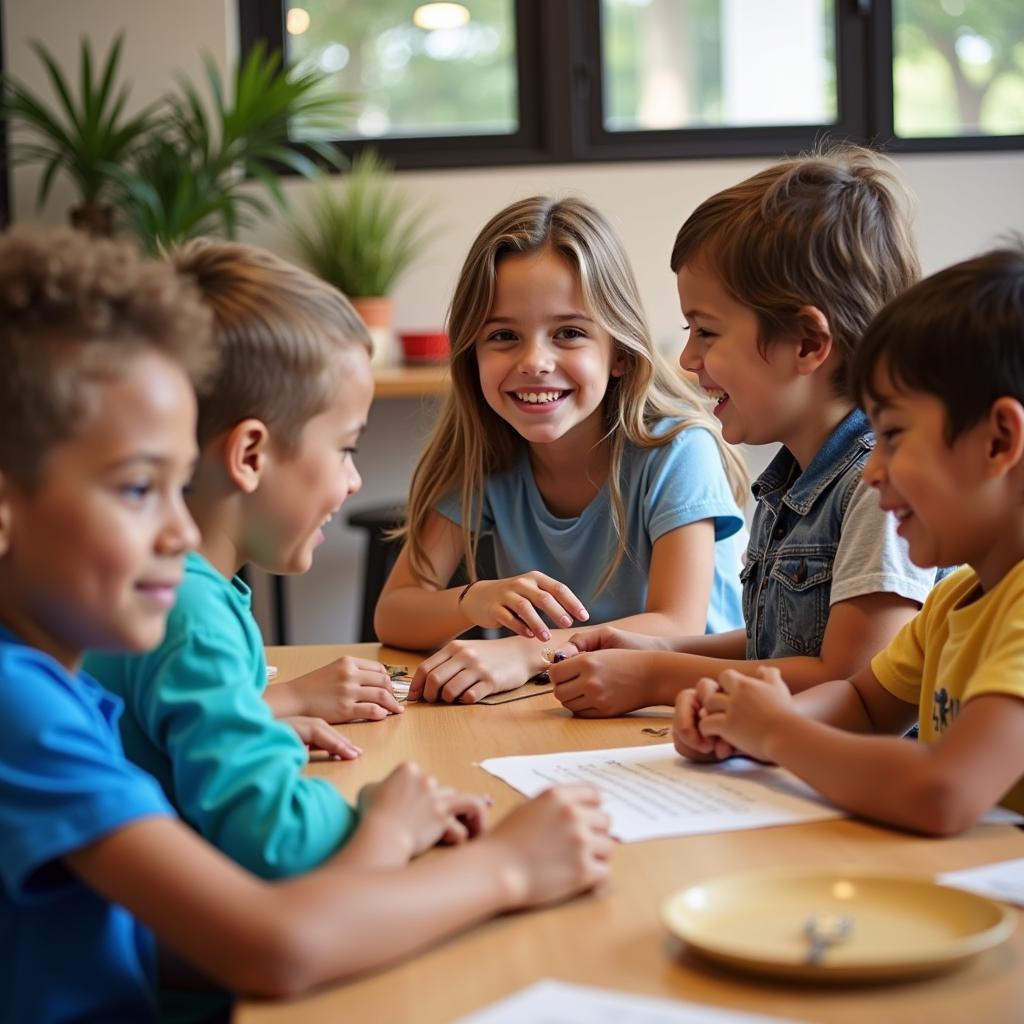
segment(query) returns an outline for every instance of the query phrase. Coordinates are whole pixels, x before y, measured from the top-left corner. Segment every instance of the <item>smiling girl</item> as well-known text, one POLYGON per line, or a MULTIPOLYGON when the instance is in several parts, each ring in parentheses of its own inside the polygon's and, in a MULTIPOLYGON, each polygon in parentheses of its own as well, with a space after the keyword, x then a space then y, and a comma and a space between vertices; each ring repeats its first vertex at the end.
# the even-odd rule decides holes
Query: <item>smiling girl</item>
POLYGON ((742 622, 738 577, 743 521, 739 510, 746 484, 742 463, 728 448, 698 391, 661 357, 651 339, 627 256, 607 221, 584 201, 533 197, 504 208, 484 227, 467 256, 449 311, 452 389, 412 482, 405 546, 376 606, 375 627, 381 641, 419 649, 445 645, 422 664, 414 679, 409 696, 469 702, 519 685, 547 665, 544 648, 559 645, 574 622, 611 622, 651 634, 728 631, 742 622), (475 570, 479 538, 492 533, 499 579, 480 579, 475 570), (497 640, 452 641, 473 626, 501 627, 517 635, 497 640), (469 587, 447 586, 462 559, 469 565, 469 587))

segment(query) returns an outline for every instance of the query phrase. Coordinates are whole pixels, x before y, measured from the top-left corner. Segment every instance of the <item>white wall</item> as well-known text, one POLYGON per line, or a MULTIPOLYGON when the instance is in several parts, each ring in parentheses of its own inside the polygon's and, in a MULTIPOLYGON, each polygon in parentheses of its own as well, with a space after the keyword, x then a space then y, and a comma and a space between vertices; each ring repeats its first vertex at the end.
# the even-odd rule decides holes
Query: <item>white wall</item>
MULTIPOLYGON (((677 226, 701 199, 759 169, 768 161, 747 159, 548 166, 402 173, 400 182, 435 211, 437 234, 431 247, 394 292, 398 327, 427 327, 440 325, 455 276, 475 231, 504 203, 533 193, 578 194, 592 201, 612 219, 631 254, 655 337, 669 349, 678 347, 682 328, 667 260, 677 226)), ((5 0, 6 67, 38 87, 42 81, 26 40, 39 37, 66 64, 73 68, 79 35, 87 35, 99 50, 122 28, 127 32, 124 67, 134 84, 133 101, 144 102, 171 84, 174 69, 197 74, 204 50, 225 67, 236 52, 233 0, 5 0)), ((992 154, 922 155, 900 157, 899 167, 917 197, 917 236, 926 273, 986 248, 1012 228, 1024 231, 1024 152, 992 154)), ((292 639, 301 643, 351 640, 356 621, 362 537, 342 527, 331 535, 310 575, 290 580, 292 639)), ((432 402, 382 401, 375 406, 358 458, 366 483, 351 507, 403 497, 420 440, 429 428, 432 402)), ((14 209, 17 220, 33 217, 34 174, 27 170, 14 177, 14 209)), ((287 254, 282 227, 267 223, 251 239, 287 254)), ((42 219, 59 220, 68 202, 66 189, 54 196, 42 219)), ((289 184, 288 193, 301 201, 307 186, 289 184)))

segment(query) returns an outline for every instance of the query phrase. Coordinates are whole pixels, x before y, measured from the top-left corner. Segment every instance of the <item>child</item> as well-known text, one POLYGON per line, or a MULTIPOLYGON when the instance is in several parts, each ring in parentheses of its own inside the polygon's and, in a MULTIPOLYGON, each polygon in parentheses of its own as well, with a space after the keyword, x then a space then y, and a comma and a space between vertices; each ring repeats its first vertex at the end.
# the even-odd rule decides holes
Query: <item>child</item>
POLYGON ((704 675, 757 664, 780 667, 794 691, 858 670, 913 616, 934 582, 935 572, 916 569, 859 473, 875 444, 866 417, 844 393, 847 364, 873 314, 917 279, 918 266, 897 185, 874 154, 856 147, 781 162, 704 201, 679 230, 671 260, 690 337, 680 359, 714 400, 725 439, 733 444, 781 443, 783 447, 752 487, 757 503, 742 578, 745 628, 712 637, 647 638, 609 629, 580 636, 576 648, 590 652, 570 659, 550 671, 557 698, 576 715, 593 717, 623 714, 648 705, 673 705, 678 693, 704 675))
POLYGON ((956 833, 970 826, 997 801, 1024 813, 1024 310, 1024 249, 995 251, 936 273, 888 305, 871 326, 851 367, 852 390, 866 405, 879 442, 863 473, 908 544, 912 560, 921 566, 967 563, 933 589, 921 611, 868 666, 849 678, 825 683, 792 698, 779 670, 761 670, 756 678, 731 670, 680 695, 675 718, 676 746, 685 756, 727 756, 733 749, 786 766, 839 806, 882 822, 938 836, 956 833), (917 713, 921 743, 899 739, 917 713))
POLYGON ((518 635, 498 640, 450 642, 421 665, 411 682, 410 699, 475 701, 492 692, 513 688, 548 666, 545 647, 568 638, 568 630, 551 632, 542 617, 563 628, 575 620, 614 621, 653 633, 721 631, 740 624, 738 573, 745 477, 740 460, 729 451, 695 389, 665 363, 652 342, 626 255, 608 223, 582 200, 535 197, 508 206, 484 227, 467 256, 450 309, 452 387, 443 414, 413 479, 404 548, 378 602, 374 624, 382 641, 421 648, 437 646, 475 625, 506 628, 518 635), (478 538, 485 530, 494 536, 499 579, 482 581, 473 571, 478 538), (446 588, 462 557, 472 569, 469 587, 446 588))
MULTIPOLYGON (((174 951, 224 986, 256 994, 283 995, 385 963, 498 911, 555 900, 592 886, 607 874, 607 823, 589 789, 554 790, 518 809, 491 833, 454 851, 406 865, 446 833, 456 840, 477 829, 483 802, 444 788, 407 765, 366 794, 361 826, 343 852, 320 871, 298 880, 271 885, 247 873, 177 821, 158 784, 124 758, 116 726, 121 703, 79 670, 83 647, 142 650, 160 641, 188 551, 198 537, 180 496, 195 460, 195 402, 187 370, 198 377, 210 362, 209 317, 198 298, 166 265, 140 263, 127 248, 67 231, 15 231, 0 239, 0 718, 0 980, 6 1020, 152 1020, 155 1012, 152 930, 174 951)), ((360 369, 351 384, 358 404, 366 405, 367 374, 360 369)), ((348 355, 354 370, 366 355, 348 355)))
POLYGON ((86 658, 85 669, 126 704, 120 731, 127 756, 157 779, 180 816, 234 860, 264 878, 282 877, 311 870, 349 838, 357 818, 335 787, 323 779, 305 777, 306 749, 295 735, 340 757, 358 756, 359 751, 322 721, 381 717, 401 711, 382 664, 350 658, 297 681, 266 687, 266 664, 261 634, 251 613, 249 588, 235 575, 248 562, 276 574, 308 571, 324 525, 362 482, 351 459, 372 398, 368 331, 343 295, 314 276, 254 246, 201 240, 188 244, 172 260, 179 273, 193 280, 212 311, 220 371, 200 393, 198 427, 200 456, 185 499, 200 531, 199 550, 186 556, 184 577, 162 644, 147 653, 94 652, 86 658), (274 720, 274 713, 289 717, 289 725, 274 720))

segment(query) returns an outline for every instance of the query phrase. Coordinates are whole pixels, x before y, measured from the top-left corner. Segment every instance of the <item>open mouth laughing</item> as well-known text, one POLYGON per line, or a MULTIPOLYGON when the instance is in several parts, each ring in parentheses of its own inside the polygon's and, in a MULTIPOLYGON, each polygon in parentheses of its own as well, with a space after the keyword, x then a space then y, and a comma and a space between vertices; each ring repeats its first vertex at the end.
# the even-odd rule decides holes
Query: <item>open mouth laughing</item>
POLYGON ((537 411, 550 409, 558 405, 565 397, 571 393, 569 389, 517 389, 506 393, 521 407, 525 407, 532 411, 537 411))
POLYGON ((720 388, 706 385, 702 387, 705 393, 714 403, 715 409, 719 408, 728 400, 729 396, 727 392, 720 388))

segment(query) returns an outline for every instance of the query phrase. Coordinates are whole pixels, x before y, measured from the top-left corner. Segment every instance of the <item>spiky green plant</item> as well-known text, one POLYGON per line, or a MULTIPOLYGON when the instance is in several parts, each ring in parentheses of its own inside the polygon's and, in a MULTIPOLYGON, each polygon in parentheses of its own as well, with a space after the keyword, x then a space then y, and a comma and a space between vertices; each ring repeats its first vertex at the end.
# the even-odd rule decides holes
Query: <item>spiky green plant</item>
POLYGON ((124 114, 130 90, 117 82, 123 36, 118 34, 94 76, 93 57, 89 41, 83 37, 79 50, 79 78, 77 94, 49 51, 39 41, 30 44, 44 66, 56 103, 39 95, 10 75, 3 75, 0 115, 12 128, 11 157, 14 164, 42 164, 36 199, 37 207, 44 205, 59 171, 68 175, 74 181, 87 222, 91 211, 97 211, 109 202, 113 183, 108 167, 124 164, 153 127, 158 118, 159 100, 130 117, 124 114))
MULTIPOLYGON (((207 97, 189 80, 179 76, 177 93, 167 99, 167 114, 149 143, 136 152, 133 162, 125 169, 112 171, 126 194, 126 222, 147 249, 173 245, 197 234, 219 232, 233 238, 239 227, 251 225, 256 216, 269 216, 271 208, 254 185, 262 184, 280 208, 287 206, 277 173, 283 167, 309 178, 318 172, 313 158, 288 146, 289 126, 317 129, 351 103, 351 97, 323 93, 323 73, 286 67, 278 54, 258 44, 235 70, 229 90, 212 60, 205 59, 207 97)), ((305 147, 332 167, 341 164, 340 153, 331 143, 307 141, 305 147)))
POLYGON ((303 216, 292 220, 290 230, 301 257, 310 269, 352 298, 389 295, 396 280, 418 256, 428 242, 427 211, 413 203, 409 196, 395 185, 391 166, 368 148, 353 161, 350 171, 336 183, 321 180, 303 216))

